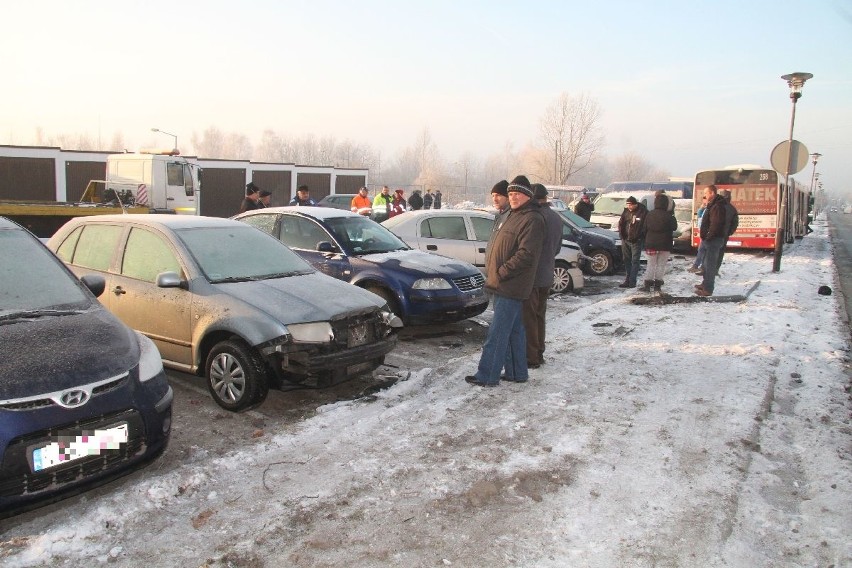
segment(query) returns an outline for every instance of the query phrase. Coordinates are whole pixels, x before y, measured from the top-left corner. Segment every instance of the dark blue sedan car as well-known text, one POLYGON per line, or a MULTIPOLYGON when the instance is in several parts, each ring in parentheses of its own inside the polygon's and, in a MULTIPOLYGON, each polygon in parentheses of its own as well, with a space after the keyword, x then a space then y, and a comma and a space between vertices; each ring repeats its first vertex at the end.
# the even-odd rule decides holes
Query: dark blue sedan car
POLYGON ((278 207, 247 212, 234 217, 279 239, 322 272, 366 289, 384 298, 394 312, 408 325, 457 321, 478 315, 487 309, 488 298, 484 291, 484 278, 479 270, 469 263, 412 249, 386 228, 364 216, 338 209, 314 207, 278 207))
POLYGON ((86 276, 80 281, 43 244, 25 229, 0 216, 0 404, 0 518, 62 498, 122 474, 157 456, 167 445, 171 429, 172 390, 167 381, 158 350, 150 340, 128 328, 108 312, 95 297, 104 291, 105 281, 101 276, 86 276))

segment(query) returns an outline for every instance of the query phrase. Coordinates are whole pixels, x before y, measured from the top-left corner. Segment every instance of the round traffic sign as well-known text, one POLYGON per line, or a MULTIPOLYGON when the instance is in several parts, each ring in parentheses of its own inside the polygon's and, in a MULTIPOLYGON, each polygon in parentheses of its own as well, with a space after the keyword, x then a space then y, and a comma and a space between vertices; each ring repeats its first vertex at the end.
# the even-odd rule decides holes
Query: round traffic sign
POLYGON ((792 156, 787 152, 791 145, 789 140, 785 140, 775 146, 771 153, 771 165, 778 173, 791 175, 800 172, 806 165, 809 158, 809 154, 808 150, 804 144, 796 140, 792 140, 792 156), (788 164, 790 169, 787 172, 788 164))

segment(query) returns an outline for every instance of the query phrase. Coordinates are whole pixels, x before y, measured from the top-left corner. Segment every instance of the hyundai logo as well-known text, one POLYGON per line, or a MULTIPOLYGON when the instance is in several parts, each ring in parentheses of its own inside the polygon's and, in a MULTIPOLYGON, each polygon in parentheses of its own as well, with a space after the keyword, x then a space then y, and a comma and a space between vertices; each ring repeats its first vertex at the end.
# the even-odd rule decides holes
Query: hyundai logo
POLYGON ((90 395, 85 391, 77 389, 69 390, 62 393, 59 398, 59 404, 64 407, 68 408, 72 408, 84 405, 89 399, 90 395))

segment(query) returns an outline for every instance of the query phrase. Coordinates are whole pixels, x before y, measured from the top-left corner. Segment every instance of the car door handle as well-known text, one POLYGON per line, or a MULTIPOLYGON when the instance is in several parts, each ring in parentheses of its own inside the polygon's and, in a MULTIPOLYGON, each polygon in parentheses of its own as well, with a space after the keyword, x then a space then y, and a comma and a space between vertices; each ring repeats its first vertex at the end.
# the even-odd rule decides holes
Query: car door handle
POLYGON ((483 253, 487 252, 485 248, 480 248, 479 247, 478 252, 483 253))
POLYGON ((427 250, 433 251, 437 251, 438 249, 437 245, 427 245, 427 250))
POLYGON ((113 293, 118 296, 119 295, 126 294, 126 291, 119 286, 117 286, 113 289, 113 293))

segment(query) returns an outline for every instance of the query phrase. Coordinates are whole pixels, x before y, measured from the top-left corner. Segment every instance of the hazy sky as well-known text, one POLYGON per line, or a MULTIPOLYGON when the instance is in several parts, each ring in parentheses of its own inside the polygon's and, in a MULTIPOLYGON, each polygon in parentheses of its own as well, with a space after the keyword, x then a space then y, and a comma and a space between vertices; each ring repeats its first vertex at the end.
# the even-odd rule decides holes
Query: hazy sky
MULTIPOLYGON (((332 136, 370 144, 388 159, 428 127, 442 154, 451 159, 468 150, 483 157, 502 150, 509 141, 518 149, 537 137, 540 116, 562 91, 592 96, 602 106, 608 156, 633 151, 676 176, 691 176, 699 169, 741 163, 769 164, 771 148, 788 137, 791 109, 788 86, 779 76, 796 71, 813 73, 798 104, 794 137, 822 156, 817 168, 826 189, 837 191, 852 187, 852 0, 626 1, 615 0, 498 2, 490 1, 275 1, 61 1, 4 2, 0 41, 3 110, 0 114, 0 144, 33 144, 38 126, 48 135, 85 133, 106 143, 119 131, 130 149, 172 142, 151 127, 177 134, 180 147, 209 126, 246 135, 256 144, 264 128, 290 135, 332 136)), ((810 181, 811 164, 798 176, 810 181)))

